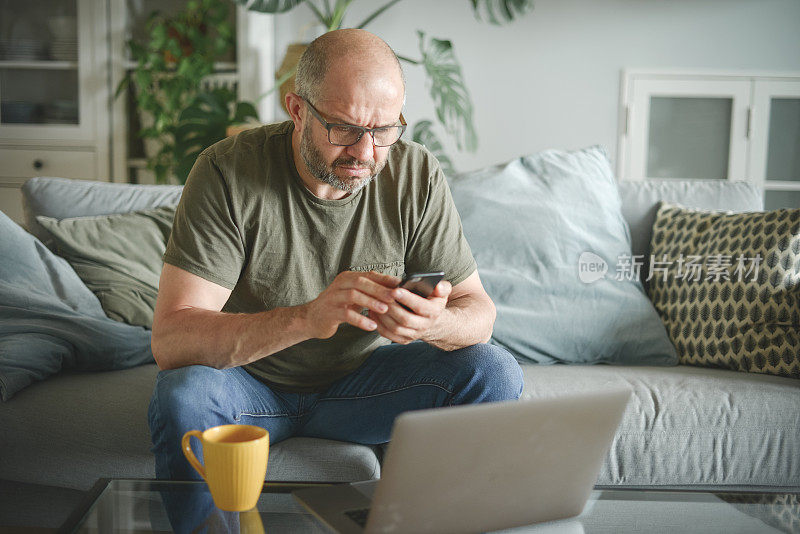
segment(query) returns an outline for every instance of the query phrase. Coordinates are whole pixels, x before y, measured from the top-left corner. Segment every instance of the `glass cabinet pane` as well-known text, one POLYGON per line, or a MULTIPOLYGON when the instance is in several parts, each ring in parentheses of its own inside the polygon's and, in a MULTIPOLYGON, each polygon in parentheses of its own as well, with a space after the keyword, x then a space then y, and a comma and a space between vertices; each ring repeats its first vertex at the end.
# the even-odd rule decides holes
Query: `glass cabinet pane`
MULTIPOLYGON (((800 181, 800 98, 771 98, 770 103, 769 124, 766 177, 767 180, 791 181, 800 181)), ((794 207, 800 207, 796 203, 794 207)))
POLYGON ((76 0, 0 0, 0 60, 9 61, 77 61, 78 31, 76 0))
POLYGON ((79 124, 79 89, 77 0, 0 0, 0 125, 37 124, 79 124))
POLYGON ((781 191, 771 190, 765 192, 765 209, 766 211, 784 208, 800 208, 800 191, 781 191))
POLYGON ((15 69, 0 69, 0 124, 79 124, 78 71, 74 69, 59 70, 53 69, 15 69))
POLYGON ((647 176, 662 178, 692 178, 727 179, 729 158, 733 99, 729 98, 660 97, 652 96, 650 100, 649 128, 647 154, 647 176))

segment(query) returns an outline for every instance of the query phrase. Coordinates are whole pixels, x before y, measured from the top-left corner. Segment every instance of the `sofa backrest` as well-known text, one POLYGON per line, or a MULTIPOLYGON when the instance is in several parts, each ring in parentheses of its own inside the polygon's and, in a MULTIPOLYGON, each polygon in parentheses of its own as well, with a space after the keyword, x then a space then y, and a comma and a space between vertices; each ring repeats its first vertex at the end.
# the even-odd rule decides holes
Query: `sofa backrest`
POLYGON ((36 220, 35 216, 42 215, 59 219, 73 217, 114 214, 147 209, 165 205, 176 205, 180 198, 183 186, 175 185, 146 185, 79 180, 47 177, 35 177, 26 181, 21 188, 26 229, 49 247, 50 235, 36 220))
MULTIPOLYGON (((184 186, 174 185, 146 185, 102 182, 45 177, 36 177, 28 180, 22 187, 24 215, 28 231, 48 245, 49 233, 34 219, 38 214, 60 219, 70 217, 113 214, 177 204, 184 186)), ((646 181, 619 181, 618 187, 622 201, 623 214, 630 228, 633 254, 648 255, 651 231, 659 201, 666 201, 694 208, 737 211, 763 211, 763 194, 761 189, 750 183, 719 180, 697 180, 651 179, 646 181)))
POLYGON ((763 210, 763 191, 752 183, 719 180, 650 179, 646 181, 618 181, 618 187, 622 202, 622 212, 630 228, 633 255, 649 255, 652 228, 660 200, 683 205, 687 207, 709 210, 724 210, 738 212, 763 210))

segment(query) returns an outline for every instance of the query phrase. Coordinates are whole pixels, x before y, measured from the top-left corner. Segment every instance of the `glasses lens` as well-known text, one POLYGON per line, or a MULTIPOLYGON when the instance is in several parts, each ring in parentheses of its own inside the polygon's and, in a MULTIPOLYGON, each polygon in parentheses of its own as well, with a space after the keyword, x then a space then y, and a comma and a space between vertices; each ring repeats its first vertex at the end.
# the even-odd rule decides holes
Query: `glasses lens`
MULTIPOLYGON (((364 130, 356 127, 346 126, 331 126, 329 130, 329 140, 332 144, 342 146, 350 146, 358 142, 364 130)), ((373 137, 375 146, 383 147, 391 145, 399 140, 404 130, 404 126, 391 126, 373 130, 373 137)))
POLYGON ((401 126, 393 126, 376 129, 374 132, 374 142, 376 146, 388 146, 393 144, 399 140, 403 132, 404 128, 401 126))
POLYGON ((346 146, 352 145, 358 142, 363 131, 358 128, 346 126, 332 126, 329 131, 329 139, 332 144, 346 146))

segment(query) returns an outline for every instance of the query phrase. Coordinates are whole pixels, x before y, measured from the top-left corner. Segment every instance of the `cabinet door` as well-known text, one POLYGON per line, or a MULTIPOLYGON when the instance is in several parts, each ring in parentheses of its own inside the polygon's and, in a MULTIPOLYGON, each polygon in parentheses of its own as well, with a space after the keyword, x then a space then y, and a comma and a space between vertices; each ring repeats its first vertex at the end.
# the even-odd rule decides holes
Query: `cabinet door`
POLYGON ((94 116, 91 110, 91 93, 96 91, 98 82, 92 78, 93 51, 92 0, 41 0, 37 2, 6 1, 0 1, 0 138, 4 139, 40 141, 44 139, 78 141, 93 141, 95 134, 94 116))
POLYGON ((761 185, 765 191, 765 209, 792 208, 800 208, 800 80, 792 81, 760 81, 753 82, 753 94, 752 141, 750 165, 750 174, 755 182, 761 185))
POLYGON ((749 79, 676 79, 668 77, 634 77, 630 80, 628 105, 629 125, 627 136, 628 148, 622 174, 622 179, 641 180, 653 178, 744 180, 746 175, 747 136, 746 123, 751 89, 749 79))

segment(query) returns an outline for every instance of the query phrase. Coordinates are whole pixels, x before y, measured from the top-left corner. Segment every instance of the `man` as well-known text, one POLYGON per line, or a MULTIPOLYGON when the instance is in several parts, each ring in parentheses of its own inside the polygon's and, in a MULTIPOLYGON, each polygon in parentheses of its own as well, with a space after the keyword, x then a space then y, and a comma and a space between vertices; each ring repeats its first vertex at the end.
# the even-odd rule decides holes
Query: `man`
POLYGON ((312 43, 297 66, 296 91, 285 98, 291 121, 248 131, 215 144, 200 155, 185 185, 165 255, 153 326, 152 349, 160 369, 149 414, 158 478, 198 478, 180 451, 180 439, 185 431, 234 422, 266 427, 272 444, 292 436, 310 436, 375 445, 388 441, 394 417, 406 410, 519 398, 522 387, 521 370, 509 352, 489 344, 496 310, 483 288, 444 177, 434 157, 417 144, 400 141, 405 85, 399 62, 386 43, 364 30, 341 30, 323 35, 312 43), (397 286, 403 272, 445 271, 446 277, 427 300, 397 286))

